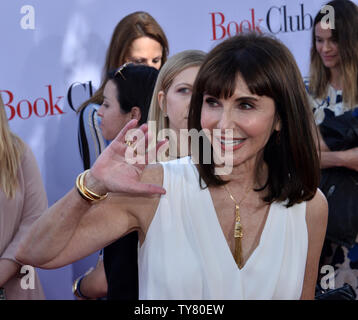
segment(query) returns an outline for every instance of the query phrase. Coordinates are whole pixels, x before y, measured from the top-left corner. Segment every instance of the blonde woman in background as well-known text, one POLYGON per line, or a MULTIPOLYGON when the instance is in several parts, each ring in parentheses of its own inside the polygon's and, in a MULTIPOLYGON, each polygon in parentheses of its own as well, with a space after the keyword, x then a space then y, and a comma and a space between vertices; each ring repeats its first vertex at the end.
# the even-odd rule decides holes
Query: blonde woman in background
POLYGON ((38 167, 34 156, 30 149, 21 139, 11 132, 8 123, 1 95, 0 98, 0 204, 0 291, 1 299, 17 300, 40 299, 45 299, 44 294, 38 277, 35 270, 34 277, 34 289, 21 288, 21 279, 26 275, 21 273, 21 264, 16 261, 15 256, 16 250, 21 238, 26 232, 32 224, 47 208, 47 199, 38 167))
MULTIPOLYGON (((188 114, 193 85, 197 74, 202 63, 205 57, 205 52, 198 50, 185 50, 171 57, 162 68, 159 74, 154 91, 148 116, 149 129, 155 129, 155 135, 158 141, 163 140, 166 136, 169 141, 169 148, 166 153, 160 153, 158 161, 163 161, 186 156, 188 155, 188 149, 180 150, 180 138, 187 138, 185 131, 188 127, 188 114), (150 121, 155 121, 155 128, 151 125, 150 121)), ((183 143, 184 147, 188 143, 183 143)))

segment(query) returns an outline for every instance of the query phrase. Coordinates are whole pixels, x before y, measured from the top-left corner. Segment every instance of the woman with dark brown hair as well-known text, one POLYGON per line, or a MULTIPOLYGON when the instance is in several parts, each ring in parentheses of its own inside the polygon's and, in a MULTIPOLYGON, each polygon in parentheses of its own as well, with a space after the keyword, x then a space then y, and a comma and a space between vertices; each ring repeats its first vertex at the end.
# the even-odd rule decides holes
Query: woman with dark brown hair
MULTIPOLYGON (((151 100, 158 73, 157 69, 144 65, 139 65, 131 63, 126 63, 118 69, 113 71, 108 74, 108 80, 104 89, 104 99, 102 104, 98 110, 98 115, 101 119, 101 130, 104 138, 108 140, 113 140, 126 124, 132 119, 138 119, 138 125, 146 123, 151 100)), ((97 263, 96 268, 88 270, 85 274, 80 276, 74 281, 73 290, 74 295, 82 299, 93 299, 106 297, 109 300, 138 300, 138 274, 137 259, 138 237, 137 232, 133 231, 110 245, 105 247, 97 263)))
POLYGON ((207 56, 200 69, 194 85, 189 115, 189 126, 192 146, 199 145, 199 150, 191 150, 191 157, 150 165, 139 163, 129 164, 126 156, 136 150, 138 156, 145 157, 153 150, 145 150, 147 126, 143 125, 134 134, 139 138, 131 140, 126 132, 136 126, 136 121, 130 122, 104 151, 90 170, 79 175, 77 186, 51 208, 37 223, 23 242, 17 256, 20 261, 28 262, 44 268, 54 268, 70 263, 111 242, 132 230, 138 230, 141 245, 139 251, 139 298, 146 299, 313 299, 318 267, 318 262, 326 227, 327 205, 324 197, 317 189, 319 178, 319 162, 314 140, 313 119, 299 70, 292 55, 284 45, 269 37, 250 34, 232 37, 216 46, 207 56), (196 131, 200 144, 194 141, 196 131), (80 197, 90 194, 87 201, 80 197))

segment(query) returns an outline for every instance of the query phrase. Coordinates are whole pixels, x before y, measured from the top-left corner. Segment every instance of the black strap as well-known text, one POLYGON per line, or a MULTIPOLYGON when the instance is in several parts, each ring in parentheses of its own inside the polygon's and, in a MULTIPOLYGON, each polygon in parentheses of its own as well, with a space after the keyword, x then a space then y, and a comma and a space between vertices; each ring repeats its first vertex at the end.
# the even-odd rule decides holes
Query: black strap
POLYGON ((78 135, 78 139, 79 149, 81 157, 83 164, 84 170, 86 170, 90 168, 90 158, 89 151, 88 142, 85 131, 84 124, 83 113, 84 115, 85 108, 83 108, 80 113, 79 118, 78 135))

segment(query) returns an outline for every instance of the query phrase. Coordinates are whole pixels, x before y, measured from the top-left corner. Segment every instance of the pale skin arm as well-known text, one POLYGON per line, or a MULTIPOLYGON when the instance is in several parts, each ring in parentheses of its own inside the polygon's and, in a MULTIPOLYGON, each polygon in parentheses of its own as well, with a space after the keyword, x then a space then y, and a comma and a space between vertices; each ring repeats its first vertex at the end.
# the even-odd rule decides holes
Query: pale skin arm
MULTIPOLYGON (((102 248, 110 241, 122 235, 127 230, 125 225, 117 230, 113 230, 113 225, 121 221, 121 225, 128 223, 129 217, 125 212, 119 210, 117 215, 113 215, 113 210, 109 211, 113 207, 111 199, 106 200, 101 203, 91 206, 77 194, 77 190, 73 189, 63 198, 53 206, 49 208, 33 226, 20 245, 16 258, 23 263, 43 268, 57 268, 73 262, 86 256, 93 252, 102 248), (113 219, 111 225, 108 219, 113 219), (105 235, 101 230, 106 230, 105 235)), ((129 226, 135 226, 134 220, 129 226)))
POLYGON ((306 215, 306 219, 308 231, 308 249, 305 273, 303 287, 301 297, 302 300, 310 300, 314 299, 316 282, 317 281, 319 260, 326 232, 328 213, 328 205, 324 196, 320 190, 317 190, 317 192, 313 199, 307 202, 306 215))
MULTIPOLYGON (((27 235, 23 238, 16 256, 18 260, 24 263, 44 268, 57 268, 74 262, 106 246, 115 240, 131 231, 144 229, 147 217, 138 217, 135 213, 152 212, 159 201, 159 195, 166 192, 162 187, 162 165, 130 165, 125 161, 124 156, 127 146, 124 139, 126 132, 130 129, 136 127, 137 121, 132 119, 100 156, 86 177, 85 185, 96 193, 103 194, 107 191, 111 192, 107 199, 94 204, 89 203, 81 197, 75 188, 52 206, 36 221, 27 235), (135 195, 137 201, 132 201, 135 195)), ((147 139, 147 125, 142 125, 140 129, 146 136, 135 144, 145 143, 147 139)), ((157 150, 164 144, 158 143, 157 150)))
MULTIPOLYGON (((20 249, 17 254, 17 259, 22 262, 46 269, 58 268, 74 262, 108 245, 131 231, 138 230, 141 234, 146 231, 147 219, 151 219, 159 202, 159 196, 123 196, 116 194, 110 194, 107 199, 91 206, 88 210, 82 209, 89 205, 78 194, 77 190, 73 190, 58 202, 59 208, 52 208, 39 219, 21 244, 20 249), (64 203, 76 205, 66 210, 61 209, 64 203)), ((141 177, 141 181, 149 181, 158 182, 157 186, 162 184, 162 165, 153 165, 146 168, 141 177)))
POLYGON ((51 261, 62 251, 77 229, 81 219, 90 208, 92 207, 78 195, 76 190, 71 190, 66 196, 57 202, 44 213, 32 227, 21 243, 15 258, 25 264, 41 267, 47 262, 51 261))

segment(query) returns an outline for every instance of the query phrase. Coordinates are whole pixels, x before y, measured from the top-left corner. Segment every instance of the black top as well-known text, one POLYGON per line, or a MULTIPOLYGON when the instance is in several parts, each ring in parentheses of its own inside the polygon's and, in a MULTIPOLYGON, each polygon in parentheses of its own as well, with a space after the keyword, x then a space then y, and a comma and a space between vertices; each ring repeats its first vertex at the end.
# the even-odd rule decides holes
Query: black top
POLYGON ((108 285, 107 300, 138 300, 138 233, 136 231, 130 233, 104 248, 104 267, 108 285))

